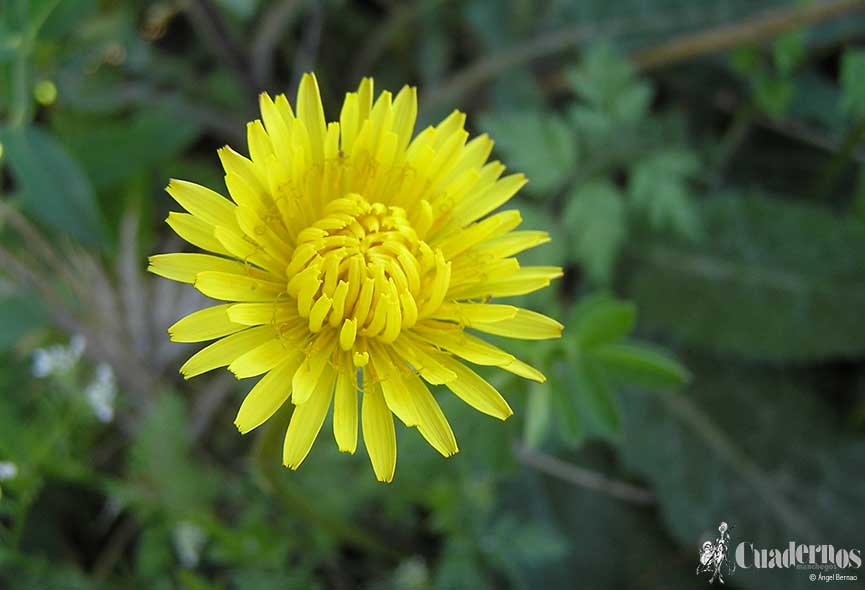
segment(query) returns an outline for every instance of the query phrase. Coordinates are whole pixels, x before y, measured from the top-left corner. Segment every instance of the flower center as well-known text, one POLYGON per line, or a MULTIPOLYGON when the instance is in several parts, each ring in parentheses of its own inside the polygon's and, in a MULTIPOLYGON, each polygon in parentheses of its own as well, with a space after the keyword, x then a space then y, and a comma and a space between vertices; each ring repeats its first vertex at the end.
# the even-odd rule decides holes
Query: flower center
POLYGON ((318 332, 328 325, 339 330, 339 342, 342 350, 351 350, 357 337, 376 338, 384 342, 394 342, 403 329, 411 328, 418 320, 435 312, 445 298, 450 280, 450 267, 440 250, 434 250, 419 237, 401 208, 368 202, 359 194, 351 193, 327 204, 320 219, 298 234, 296 247, 287 269, 287 293, 297 299, 298 315, 308 319, 310 332, 318 332))

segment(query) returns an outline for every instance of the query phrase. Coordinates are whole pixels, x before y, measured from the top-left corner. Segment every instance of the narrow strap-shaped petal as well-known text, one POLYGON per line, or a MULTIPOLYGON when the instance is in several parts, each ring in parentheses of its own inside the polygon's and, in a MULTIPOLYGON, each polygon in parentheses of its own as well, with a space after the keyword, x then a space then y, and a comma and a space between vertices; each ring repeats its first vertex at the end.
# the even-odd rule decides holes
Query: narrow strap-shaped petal
POLYGON ((340 452, 354 453, 357 446, 358 422, 358 403, 357 374, 349 355, 343 354, 344 360, 340 364, 339 370, 336 381, 333 420, 334 435, 340 452))
POLYGON ((453 432, 439 405, 427 387, 417 375, 411 374, 402 379, 408 390, 418 422, 417 426, 422 435, 439 453, 446 457, 452 456, 458 452, 457 443, 453 432))
POLYGON ((306 358, 292 379, 293 399, 294 404, 304 404, 314 392, 318 383, 322 378, 331 361, 331 357, 336 345, 336 334, 332 331, 328 331, 318 335, 307 347, 304 353, 306 358))
POLYGON ((445 354, 437 353, 436 357, 439 362, 457 375, 457 379, 446 384, 450 390, 468 404, 480 411, 503 420, 514 414, 512 410, 506 401, 493 386, 459 361, 445 354))
POLYGON ((380 387, 375 383, 366 384, 366 379, 362 403, 362 428, 365 445, 378 481, 385 482, 392 481, 395 469, 397 456, 396 438, 392 413, 388 408, 380 387))
POLYGON ((204 250, 211 252, 230 256, 232 255, 215 236, 215 227, 198 218, 188 213, 169 212, 166 222, 178 236, 187 242, 204 250))
POLYGON ((295 407, 285 438, 283 453, 283 464, 292 469, 297 469, 308 454, 322 426, 333 396, 335 372, 329 365, 319 379, 315 390, 306 402, 295 407))
POLYGON ((186 283, 193 284, 198 273, 206 271, 216 271, 253 276, 257 278, 264 278, 268 276, 264 271, 238 261, 200 253, 170 253, 150 256, 148 260, 149 264, 147 270, 165 278, 186 283))
POLYGON ((279 339, 271 339, 237 358, 229 364, 228 369, 239 379, 256 376, 270 371, 279 365, 288 357, 298 355, 298 350, 290 351, 283 341, 279 339))
POLYGON ((510 338, 530 340, 538 340, 560 338, 564 326, 555 320, 539 313, 525 309, 519 308, 514 317, 502 320, 490 322, 479 321, 473 322, 471 327, 480 331, 510 338))
POLYGON ((451 324, 447 324, 427 322, 416 326, 417 333, 419 337, 433 344, 473 363, 488 366, 499 366, 513 362, 514 356, 474 336, 451 324))
POLYGON ((166 190, 186 211, 208 224, 215 226, 220 225, 233 228, 237 227, 234 212, 236 205, 218 193, 200 185, 182 180, 172 179, 166 190))
POLYGON ((271 301, 277 299, 285 290, 284 285, 251 277, 216 271, 205 271, 197 275, 194 285, 200 292, 209 297, 223 301, 256 302, 271 301))
POLYGON ((297 104, 297 118, 303 122, 309 135, 310 146, 314 160, 320 161, 323 156, 324 139, 326 134, 326 123, 317 81, 314 74, 308 73, 303 75, 298 91, 297 104))
POLYGON ((232 322, 226 313, 231 304, 223 304, 202 309, 183 317, 168 329, 171 340, 175 342, 198 342, 216 339, 225 336, 244 330, 246 326, 232 322))
POLYGON ((270 339, 276 338, 276 334, 270 326, 260 326, 247 329, 225 337, 209 345, 188 359, 180 369, 181 374, 187 379, 214 369, 229 365, 233 360, 270 339))
POLYGON ((290 383, 290 378, 299 365, 302 355, 296 353, 286 357, 283 361, 268 372, 253 388, 245 398, 235 419, 235 424, 240 432, 244 434, 252 430, 265 422, 287 401, 291 394, 290 383))

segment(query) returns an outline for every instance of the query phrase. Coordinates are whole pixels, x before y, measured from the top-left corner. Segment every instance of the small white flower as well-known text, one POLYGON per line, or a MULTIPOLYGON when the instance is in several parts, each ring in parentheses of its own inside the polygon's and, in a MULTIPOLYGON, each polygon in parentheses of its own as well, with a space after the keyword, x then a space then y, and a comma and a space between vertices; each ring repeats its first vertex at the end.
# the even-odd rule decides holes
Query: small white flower
POLYGON ((114 403, 117 391, 116 381, 112 368, 106 363, 100 363, 96 368, 94 378, 89 385, 85 388, 84 393, 86 399, 98 420, 102 422, 107 423, 113 419, 114 413, 114 403))
POLYGON ((198 565, 201 555, 201 551, 207 539, 207 535, 200 527, 193 523, 188 521, 181 521, 176 526, 173 533, 174 546, 181 564, 186 568, 190 569, 194 568, 198 565))
POLYGON ((86 340, 82 335, 76 334, 70 340, 68 346, 56 345, 34 350, 32 358, 33 362, 31 373, 38 378, 43 378, 57 374, 61 374, 70 370, 78 363, 86 347, 86 340))
POLYGON ((17 476, 18 472, 18 468, 16 464, 12 462, 4 461, 0 463, 0 481, 5 481, 13 479, 17 476))

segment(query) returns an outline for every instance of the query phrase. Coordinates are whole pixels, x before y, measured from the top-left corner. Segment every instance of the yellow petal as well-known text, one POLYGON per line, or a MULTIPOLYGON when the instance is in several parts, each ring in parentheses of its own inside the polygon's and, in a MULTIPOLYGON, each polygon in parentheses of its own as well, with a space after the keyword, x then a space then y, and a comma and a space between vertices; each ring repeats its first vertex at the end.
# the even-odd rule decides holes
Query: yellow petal
POLYGON ((546 383, 546 378, 540 371, 533 367, 518 359, 514 359, 512 363, 506 365, 502 365, 499 367, 518 376, 541 383, 546 383))
POLYGON ((264 274, 238 261, 210 255, 197 253, 171 253, 155 255, 148 258, 149 265, 147 270, 165 278, 190 284, 194 283, 197 274, 204 271, 217 271, 238 274, 246 274, 255 275, 257 271, 260 279, 264 274))
POLYGON ((238 176, 252 189, 260 194, 264 194, 267 188, 266 177, 264 177, 259 167, 255 165, 252 161, 239 154, 227 145, 217 151, 220 160, 227 175, 234 174, 238 176))
POLYGON ((406 426, 411 427, 417 424, 417 420, 412 403, 407 390, 402 381, 402 376, 390 360, 385 350, 381 346, 377 346, 374 341, 369 341, 371 369, 376 374, 370 379, 378 381, 388 407, 406 426))
POLYGON ((252 302, 273 301, 285 291, 284 285, 247 276, 215 271, 205 271, 197 275, 194 286, 206 296, 225 301, 252 302))
POLYGON ((333 421, 334 434, 339 450, 343 452, 354 453, 357 445, 358 417, 358 395, 356 377, 356 371, 349 361, 339 372, 336 380, 333 421))
POLYGON ((509 200, 526 184, 527 180, 523 174, 514 174, 499 180, 484 191, 465 200, 454 208, 451 214, 453 218, 457 219, 464 225, 472 222, 495 210, 509 200))
POLYGON ((240 432, 244 434, 259 426, 272 416, 286 401, 290 395, 290 377, 296 369, 302 357, 299 353, 295 354, 286 358, 278 365, 268 372, 253 388, 245 398, 235 419, 235 424, 240 432))
POLYGON ((257 244, 247 239, 241 230, 235 230, 221 226, 213 228, 213 235, 225 251, 230 253, 234 257, 257 266, 270 272, 275 277, 284 277, 285 265, 257 244))
POLYGON ((397 455, 396 438, 392 414, 386 404, 380 387, 374 382, 365 387, 362 402, 362 428, 365 445, 378 482, 391 482, 394 474, 397 455))
POLYGON ((472 252, 494 255, 499 258, 508 257, 551 241, 550 235, 544 231, 526 231, 513 231, 501 236, 486 241, 472 249, 472 252))
POLYGON ((497 322, 510 319, 516 316, 519 308, 510 305, 490 304, 480 304, 453 302, 444 302, 431 317, 437 319, 454 321, 471 328, 477 322, 497 322))
POLYGON ((322 378, 330 363, 332 353, 335 347, 336 341, 334 331, 329 331, 318 335, 314 341, 310 343, 305 351, 306 358, 292 379, 293 403, 298 404, 305 404, 314 391, 317 385, 322 378))
POLYGON ((449 293, 449 295, 463 299, 472 299, 490 297, 500 297, 524 295, 545 287, 549 285, 551 280, 562 276, 562 268, 554 267, 524 267, 505 278, 493 281, 482 283, 467 288, 463 288, 457 293, 449 293))
POLYGON ((291 352, 280 339, 273 339, 262 344, 237 358, 229 364, 228 370, 234 374, 236 378, 241 379, 256 376, 270 371, 279 365, 288 357, 297 355, 298 351, 291 352))
POLYGON ((519 308, 516 315, 512 318, 491 322, 473 322, 472 328, 484 332, 510 338, 530 340, 537 340, 559 338, 563 329, 563 325, 553 319, 541 314, 525 309, 519 308))
POLYGON ((223 304, 196 311, 182 318, 168 329, 171 340, 175 342, 197 342, 216 339, 243 330, 245 326, 232 322, 228 316, 227 311, 231 304, 223 304))
POLYGON ((234 214, 235 205, 218 193, 199 185, 182 180, 172 179, 166 189, 169 194, 187 211, 199 219, 210 225, 217 226, 236 227, 237 225, 234 214))
POLYGON ((417 375, 411 374, 403 379, 414 407, 418 423, 418 429, 431 446, 446 457, 452 456, 458 452, 457 443, 453 432, 439 405, 426 386, 417 375))
POLYGON ((428 383, 436 385, 443 384, 456 379, 456 374, 446 368, 431 354, 434 350, 431 346, 404 333, 393 345, 393 351, 419 372, 428 383))
POLYGON ((190 214, 186 213, 169 212, 166 222, 175 232, 180 237, 189 243, 202 249, 219 254, 232 255, 220 242, 215 236, 213 226, 190 214))
POLYGON ((273 152, 273 147, 261 120, 255 120, 247 123, 247 141, 250 153, 250 158, 254 163, 259 164, 264 163, 273 152))
POLYGON ((298 91, 297 104, 297 118, 303 122, 308 134, 313 158, 320 161, 323 156, 324 141, 326 133, 326 123, 317 80, 313 73, 305 73, 302 78, 298 91))
POLYGON ((446 384, 450 390, 468 404, 480 411, 503 420, 510 416, 514 413, 508 404, 495 388, 458 360, 443 354, 437 354, 436 357, 439 362, 457 375, 457 379, 446 384))
POLYGON ((292 302, 274 302, 240 303, 230 306, 227 312, 231 321, 248 326, 270 324, 276 324, 297 319, 296 307, 292 302))
POLYGON ((482 340, 465 332, 458 327, 445 324, 431 325, 429 323, 416 325, 416 332, 418 336, 440 348, 444 349, 476 364, 490 366, 497 366, 508 364, 514 360, 513 356, 482 340))
POLYGON ((277 337, 274 331, 269 325, 251 328, 225 337, 209 345, 194 355, 181 366, 180 371, 187 379, 214 369, 229 365, 233 360, 270 339, 277 337))
POLYGON ((283 460, 284 465, 292 469, 297 469, 306 457, 310 450, 323 424, 333 396, 335 372, 331 367, 327 367, 318 382, 315 390, 306 402, 295 407, 284 441, 283 460))

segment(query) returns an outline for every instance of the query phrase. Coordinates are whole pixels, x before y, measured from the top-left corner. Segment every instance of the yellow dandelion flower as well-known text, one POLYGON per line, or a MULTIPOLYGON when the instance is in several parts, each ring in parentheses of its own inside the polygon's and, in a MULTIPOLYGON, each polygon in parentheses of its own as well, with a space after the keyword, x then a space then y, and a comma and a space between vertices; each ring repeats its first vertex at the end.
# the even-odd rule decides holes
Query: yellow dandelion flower
POLYGON ((373 80, 366 79, 345 98, 338 122, 326 122, 315 75, 306 74, 301 81, 294 111, 285 96, 260 95, 261 119, 248 123, 248 158, 225 146, 219 151, 231 200, 197 184, 172 179, 166 190, 187 213, 171 212, 166 221, 180 237, 208 253, 166 253, 151 257, 149 270, 166 278, 191 284, 206 296, 226 302, 185 316, 168 330, 174 342, 216 341, 192 356, 180 369, 186 379, 226 365, 239 379, 263 375, 244 400, 234 423, 245 434, 268 420, 288 400, 295 406, 284 440, 284 464, 294 470, 304 461, 333 404, 333 429, 339 451, 354 453, 358 441, 358 414, 366 448, 378 481, 393 479, 397 452, 393 415, 420 433, 445 458, 459 451, 453 432, 428 385, 443 385, 478 411, 506 420, 513 412, 499 392, 463 362, 496 367, 541 383, 546 379, 539 371, 467 330, 529 340, 560 337, 562 325, 544 315, 514 306, 488 303, 490 297, 522 295, 542 288, 562 274, 559 267, 521 267, 513 255, 550 240, 544 231, 515 231, 522 219, 516 209, 494 213, 527 182, 522 174, 503 176, 505 167, 497 161, 487 162, 493 143, 485 134, 468 141, 464 113, 456 112, 413 137, 417 108, 416 89, 405 86, 395 97, 385 90, 373 102, 373 80))

